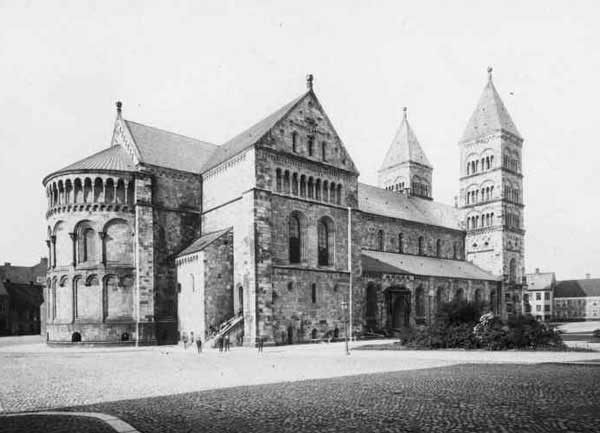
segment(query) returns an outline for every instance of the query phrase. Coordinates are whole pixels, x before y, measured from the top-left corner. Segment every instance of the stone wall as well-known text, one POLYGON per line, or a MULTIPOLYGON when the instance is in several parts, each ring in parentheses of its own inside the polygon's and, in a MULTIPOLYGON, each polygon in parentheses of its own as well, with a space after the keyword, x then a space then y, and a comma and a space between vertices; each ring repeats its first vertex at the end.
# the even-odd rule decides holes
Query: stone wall
POLYGON ((211 326, 218 328, 220 324, 233 317, 234 313, 233 259, 234 254, 233 247, 233 232, 229 231, 218 239, 205 248, 204 255, 204 305, 205 330, 211 326))

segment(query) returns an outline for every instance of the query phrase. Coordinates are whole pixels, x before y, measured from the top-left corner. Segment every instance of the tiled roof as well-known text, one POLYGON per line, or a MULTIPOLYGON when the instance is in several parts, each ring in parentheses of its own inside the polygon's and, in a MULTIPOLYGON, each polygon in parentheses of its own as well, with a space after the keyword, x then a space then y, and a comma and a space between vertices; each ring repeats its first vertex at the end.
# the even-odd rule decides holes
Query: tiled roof
POLYGON ((517 129, 499 95, 490 77, 483 91, 476 108, 471 117, 465 130, 461 141, 469 141, 492 134, 501 130, 512 134, 518 137, 521 137, 517 129))
POLYGON ((262 120, 218 147, 217 149, 204 166, 202 171, 206 171, 214 167, 245 150, 252 146, 270 130, 295 106, 311 92, 309 91, 296 98, 273 113, 262 120))
POLYGON ((213 242, 231 230, 231 228, 221 230, 217 231, 206 234, 197 239, 190 245, 180 252, 177 257, 187 256, 186 255, 201 251, 213 242))
POLYGON ((358 183, 358 198, 359 210, 368 213, 396 218, 437 226, 449 228, 456 230, 462 230, 460 212, 457 208, 437 202, 387 190, 366 184, 358 183))
POLYGON ((555 276, 553 272, 547 272, 541 273, 535 272, 537 273, 526 274, 527 286, 527 290, 551 290, 555 281, 555 276))
POLYGON ((430 167, 432 167, 420 145, 420 144, 409 123, 405 112, 402 122, 385 156, 384 161, 380 169, 382 170, 389 167, 392 167, 404 162, 415 162, 430 167))
POLYGON ((430 257, 410 255, 376 251, 369 251, 363 250, 361 258, 362 267, 362 271, 429 276, 494 281, 498 281, 499 277, 487 272, 470 262, 464 261, 450 260, 430 257))
POLYGON ((141 162, 153 165, 184 171, 199 173, 208 160, 218 147, 216 145, 149 126, 126 120, 124 120, 140 152, 141 162))
POLYGON ((102 170, 125 171, 134 171, 135 167, 131 158, 121 146, 112 146, 83 159, 61 169, 46 177, 47 178, 56 174, 72 171, 83 170, 102 170))
POLYGON ((600 278, 595 278, 593 279, 568 280, 558 281, 555 287, 554 294, 555 299, 556 298, 579 297, 600 296, 600 278))
POLYGON ((45 280, 47 264, 46 260, 32 266, 24 266, 4 265, 0 266, 0 280, 4 281, 8 279, 11 283, 24 284, 28 284, 32 282, 37 285, 38 278, 45 280))

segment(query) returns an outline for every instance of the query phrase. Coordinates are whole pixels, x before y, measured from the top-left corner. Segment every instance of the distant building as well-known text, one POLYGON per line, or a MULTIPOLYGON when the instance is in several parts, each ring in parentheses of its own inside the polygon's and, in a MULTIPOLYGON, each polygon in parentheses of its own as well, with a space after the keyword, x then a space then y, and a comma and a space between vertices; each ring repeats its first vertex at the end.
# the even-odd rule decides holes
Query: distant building
POLYGON ((538 267, 533 274, 526 274, 527 284, 527 288, 523 294, 523 313, 532 315, 538 320, 551 320, 553 316, 553 294, 556 284, 555 274, 552 272, 540 272, 538 267))
POLYGON ((600 278, 590 278, 589 273, 586 279, 559 281, 556 285, 554 292, 554 315, 557 320, 600 320, 600 278))
POLYGON ((43 288, 48 265, 46 258, 42 258, 39 263, 33 266, 14 266, 7 262, 0 269, 0 335, 41 334, 41 325, 40 308, 43 302, 43 288))

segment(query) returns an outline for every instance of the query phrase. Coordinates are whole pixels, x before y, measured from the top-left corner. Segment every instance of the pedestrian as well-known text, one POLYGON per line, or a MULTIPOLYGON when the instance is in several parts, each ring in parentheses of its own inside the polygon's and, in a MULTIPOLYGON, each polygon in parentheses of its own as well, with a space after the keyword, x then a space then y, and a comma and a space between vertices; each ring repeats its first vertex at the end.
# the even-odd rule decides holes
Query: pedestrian
POLYGON ((192 332, 194 331, 190 332, 190 345, 193 346, 195 341, 194 338, 194 332, 192 332))
POLYGON ((264 341, 262 337, 263 336, 258 336, 257 339, 257 343, 258 351, 259 353, 263 352, 264 341))
POLYGON ((220 335, 217 341, 219 349, 219 352, 223 352, 223 346, 224 340, 223 342, 223 337, 224 336, 220 335))
POLYGON ((226 334, 224 338, 224 342, 225 350, 226 352, 230 351, 230 338, 229 334, 226 334))
POLYGON ((188 342, 188 336, 186 332, 184 332, 182 338, 182 339, 184 346, 184 350, 187 350, 188 342))
POLYGON ((196 344, 197 348, 199 354, 202 353, 202 341, 200 337, 199 336, 196 340, 196 344))

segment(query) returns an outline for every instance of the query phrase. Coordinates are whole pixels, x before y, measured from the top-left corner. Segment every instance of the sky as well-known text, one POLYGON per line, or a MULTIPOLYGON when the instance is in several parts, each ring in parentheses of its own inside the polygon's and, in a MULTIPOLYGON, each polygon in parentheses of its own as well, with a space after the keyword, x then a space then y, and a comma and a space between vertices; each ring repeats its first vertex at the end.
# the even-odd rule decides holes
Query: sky
POLYGON ((376 185, 376 172, 402 118, 402 107, 407 105, 409 120, 434 169, 433 190, 435 200, 451 204, 458 192, 459 149, 457 144, 487 80, 487 66, 493 66, 495 84, 525 141, 523 146, 526 270, 555 271, 559 279, 583 278, 586 272, 600 278, 600 202, 597 189, 600 184, 600 154, 597 137, 600 63, 599 1, 449 1, 184 1, 0 1, 0 184, 4 203, 0 215, 0 263, 33 264, 46 254, 45 215, 47 204, 41 180, 47 174, 109 146, 115 115, 114 101, 122 99, 124 118, 220 144, 304 92, 306 73, 315 75, 314 89, 361 173, 360 181, 376 185))

